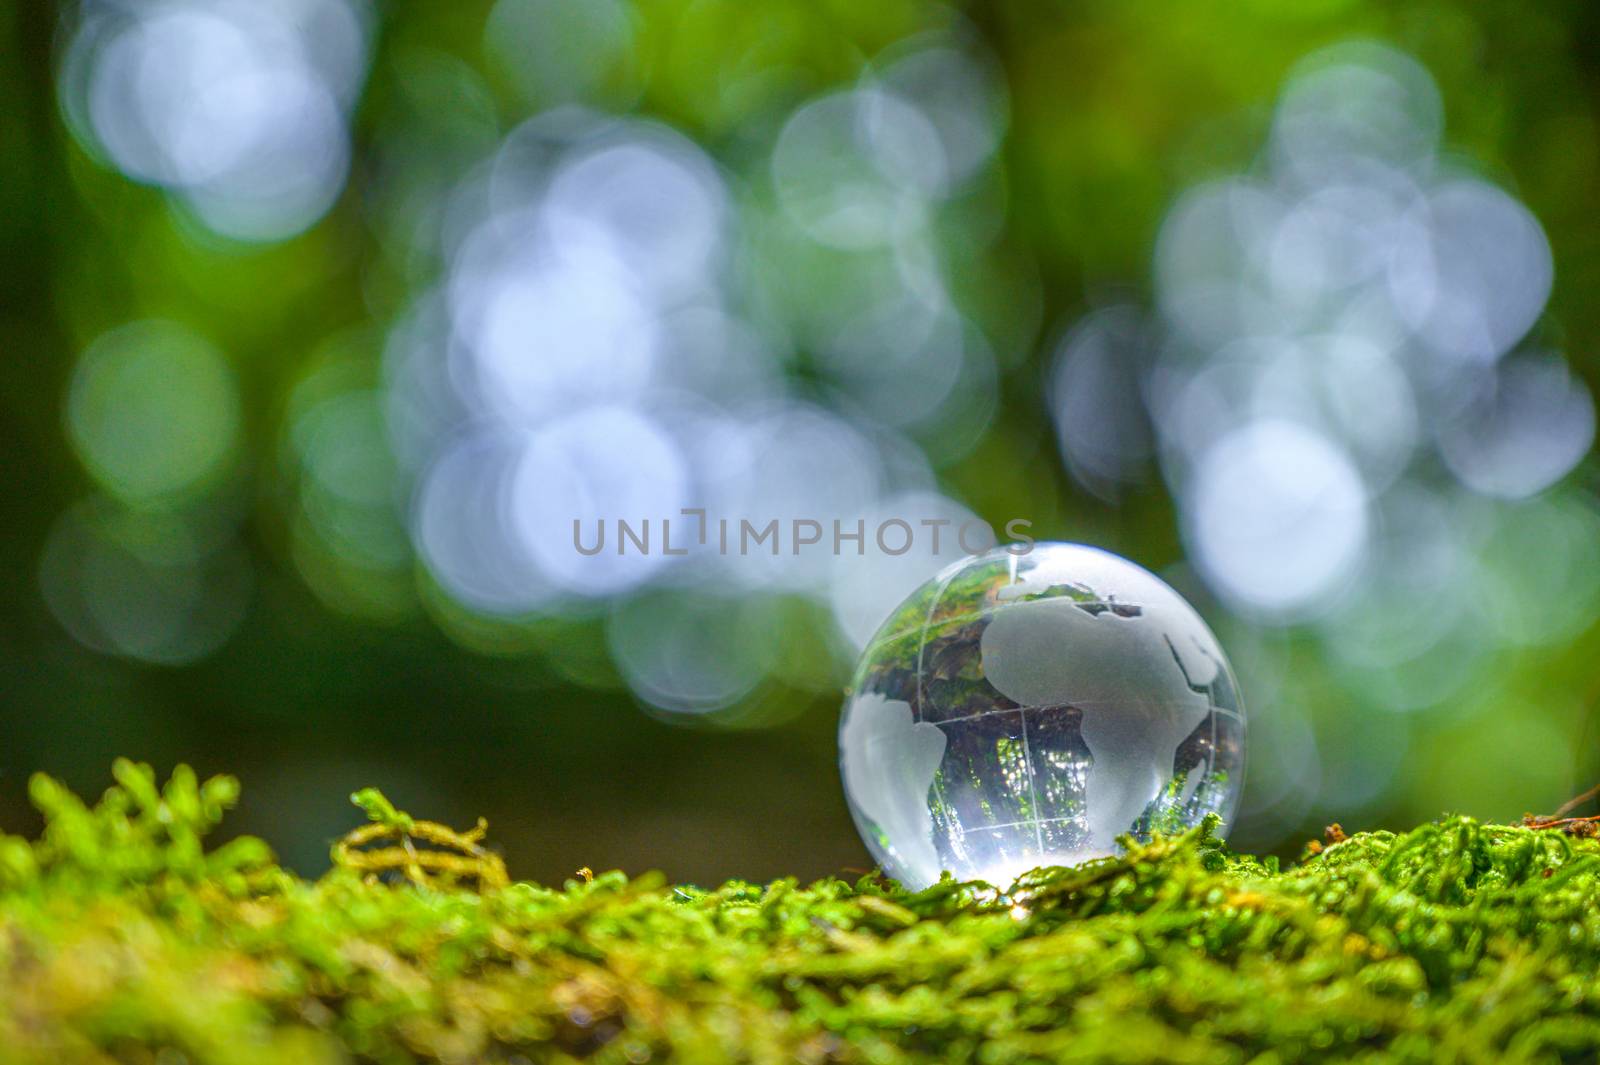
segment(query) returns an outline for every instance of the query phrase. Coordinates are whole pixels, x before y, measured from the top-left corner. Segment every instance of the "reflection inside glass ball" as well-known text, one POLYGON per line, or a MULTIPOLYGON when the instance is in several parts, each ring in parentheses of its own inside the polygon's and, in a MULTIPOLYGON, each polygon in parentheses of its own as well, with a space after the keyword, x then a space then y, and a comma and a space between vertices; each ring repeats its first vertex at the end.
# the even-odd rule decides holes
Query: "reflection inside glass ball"
POLYGON ((864 841, 888 874, 914 888, 934 883, 942 871, 1003 886, 1037 866, 1074 864, 1115 853, 1118 835, 1181 832, 1214 811, 1229 821, 1237 803, 1244 759, 1244 715, 1232 671, 1215 637, 1187 601, 1150 572, 1105 551, 1073 544, 1036 544, 1024 555, 1003 548, 964 560, 927 582, 891 615, 862 655, 840 723, 841 766, 848 803, 864 841))

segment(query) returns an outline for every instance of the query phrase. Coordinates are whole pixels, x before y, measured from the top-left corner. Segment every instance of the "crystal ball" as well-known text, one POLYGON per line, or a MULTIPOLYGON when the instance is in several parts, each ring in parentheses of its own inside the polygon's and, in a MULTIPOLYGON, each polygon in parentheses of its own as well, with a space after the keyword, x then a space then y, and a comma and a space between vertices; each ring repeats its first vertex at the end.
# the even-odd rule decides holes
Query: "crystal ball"
POLYGON ((1185 599, 1152 573, 1109 552, 1076 544, 1040 543, 1023 553, 1017 544, 965 559, 933 577, 894 611, 863 651, 843 710, 839 734, 843 782, 851 814, 869 849, 888 874, 914 889, 936 882, 942 870, 1004 887, 1033 867, 1075 864, 1116 853, 1118 836, 1181 832, 1214 812, 1229 822, 1237 804, 1244 760, 1245 717, 1232 670, 1214 634, 1185 599))

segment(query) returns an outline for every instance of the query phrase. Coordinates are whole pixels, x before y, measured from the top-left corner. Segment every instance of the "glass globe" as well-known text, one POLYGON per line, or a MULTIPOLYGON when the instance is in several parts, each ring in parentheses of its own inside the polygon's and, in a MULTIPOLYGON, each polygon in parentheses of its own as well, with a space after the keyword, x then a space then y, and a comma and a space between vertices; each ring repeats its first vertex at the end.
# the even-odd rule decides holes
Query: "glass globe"
POLYGON ((1235 679, 1216 638, 1189 604, 1158 577, 1118 556, 1083 545, 1040 543, 1020 555, 1016 545, 963 560, 927 582, 895 611, 869 643, 856 670, 840 724, 841 767, 848 806, 867 845, 888 874, 910 887, 927 886, 944 871, 1002 886, 1037 866, 1074 864, 1115 853, 1118 835, 1181 831, 1214 811, 1228 821, 1236 808, 1244 760, 1245 721, 1235 679))

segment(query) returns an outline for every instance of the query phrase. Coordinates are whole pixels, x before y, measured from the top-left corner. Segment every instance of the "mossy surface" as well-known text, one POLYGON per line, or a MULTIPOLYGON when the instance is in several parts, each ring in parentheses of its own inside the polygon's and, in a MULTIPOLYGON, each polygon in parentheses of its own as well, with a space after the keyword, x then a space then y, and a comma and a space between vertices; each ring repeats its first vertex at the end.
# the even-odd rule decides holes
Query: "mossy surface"
POLYGON ((1595 1061, 1600 1048, 1600 844, 1554 831, 1448 819, 1405 834, 1360 833, 1287 870, 1229 853, 1208 827, 1079 869, 1039 871, 1004 889, 946 882, 914 896, 875 880, 672 887, 657 876, 575 878, 560 889, 510 882, 479 836, 409 819, 369 792, 360 796, 372 823, 337 847, 335 870, 313 883, 278 869, 264 844, 244 838, 207 852, 202 837, 238 795, 232 780, 199 781, 182 769, 160 790, 150 769, 121 762, 116 785, 94 809, 44 777, 31 787, 48 825, 39 841, 0 837, 0 1059, 9 1062, 560 1062, 1010 1062, 1595 1061))

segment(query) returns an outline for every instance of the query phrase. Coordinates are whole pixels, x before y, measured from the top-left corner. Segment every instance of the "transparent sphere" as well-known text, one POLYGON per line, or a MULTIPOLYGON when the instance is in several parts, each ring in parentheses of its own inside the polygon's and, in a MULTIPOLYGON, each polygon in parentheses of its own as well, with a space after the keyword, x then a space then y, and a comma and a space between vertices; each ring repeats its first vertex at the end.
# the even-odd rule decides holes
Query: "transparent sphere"
POLYGON ((960 879, 980 879, 1002 886, 1038 865, 1068 865, 1115 853, 1118 835, 1177 831, 1197 824, 1210 812, 1231 820, 1240 793, 1246 724, 1233 673, 1214 635, 1186 601, 1152 573, 1109 553, 1082 545, 1038 543, 1024 555, 1002 548, 959 562, 927 582, 891 615, 862 654, 843 712, 840 729, 841 767, 850 812, 871 852, 889 874, 910 887, 926 886, 947 869, 960 879))

